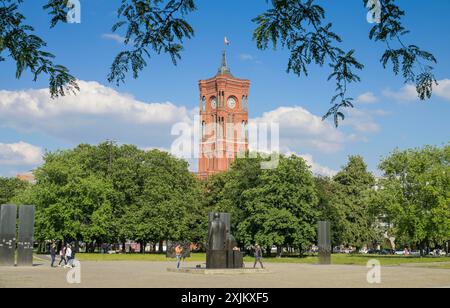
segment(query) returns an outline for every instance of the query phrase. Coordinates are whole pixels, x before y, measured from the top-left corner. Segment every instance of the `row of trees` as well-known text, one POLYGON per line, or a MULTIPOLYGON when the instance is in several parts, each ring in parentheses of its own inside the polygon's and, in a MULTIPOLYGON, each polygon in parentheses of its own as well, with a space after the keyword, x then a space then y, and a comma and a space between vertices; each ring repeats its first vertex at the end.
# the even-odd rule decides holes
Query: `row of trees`
POLYGON ((258 243, 266 247, 277 246, 280 254, 283 247, 303 251, 316 242, 316 224, 318 220, 328 220, 332 222, 333 245, 348 245, 360 247, 373 243, 382 243, 386 235, 396 237, 397 248, 406 245, 420 248, 444 245, 450 238, 450 145, 394 152, 380 163, 379 167, 383 174, 382 178, 376 179, 360 156, 351 156, 347 164, 332 178, 314 176, 306 162, 298 156, 281 156, 278 167, 272 170, 261 169, 262 157, 237 160, 228 172, 218 174, 205 181, 200 181, 189 170, 186 162, 159 150, 143 151, 133 146, 104 143, 97 146, 81 145, 74 149, 46 154, 44 165, 35 171, 37 185, 28 186, 12 179, 0 179, 0 198, 4 204, 7 200, 20 204, 33 204, 37 205, 36 237, 38 241, 50 240, 83 241, 92 249, 100 243, 122 243, 128 240, 156 244, 164 240, 186 240, 203 243, 207 233, 207 213, 214 210, 232 212, 233 232, 242 248, 258 243))
POLYGON ((142 247, 146 243, 156 243, 161 240, 189 238, 195 241, 201 240, 201 192, 200 187, 194 175, 190 173, 186 162, 175 158, 167 153, 156 150, 146 152, 130 145, 119 146, 109 143, 104 143, 97 146, 81 145, 73 150, 55 152, 46 154, 43 166, 34 171, 37 183, 12 200, 19 204, 33 204, 37 205, 36 224, 36 240, 84 241, 90 249, 95 249, 95 244, 108 243, 123 243, 128 239, 140 242, 142 247))
POLYGON ((0 177, 0 204, 5 204, 9 202, 13 197, 17 195, 22 191, 29 185, 27 182, 14 178, 8 178, 0 177))

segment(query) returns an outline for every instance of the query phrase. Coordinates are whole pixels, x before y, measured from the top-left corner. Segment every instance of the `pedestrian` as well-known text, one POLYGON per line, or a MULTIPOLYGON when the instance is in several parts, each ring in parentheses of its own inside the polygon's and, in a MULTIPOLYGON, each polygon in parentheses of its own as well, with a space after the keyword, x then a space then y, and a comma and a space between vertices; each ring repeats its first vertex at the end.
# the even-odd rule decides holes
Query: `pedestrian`
POLYGON ((175 251, 177 259, 177 269, 181 268, 180 267, 182 255, 183 249, 181 245, 177 245, 175 249, 175 251))
POLYGON ((56 244, 53 242, 50 247, 51 262, 51 266, 52 268, 54 267, 54 263, 56 259, 56 244))
POLYGON ((61 267, 61 263, 64 262, 64 265, 67 265, 66 252, 66 246, 63 244, 59 253, 60 255, 60 261, 58 265, 58 267, 61 267))
POLYGON ((259 262, 262 269, 264 269, 264 267, 262 261, 262 251, 261 247, 257 244, 255 248, 255 258, 254 267, 252 268, 256 268, 257 263, 259 262))
POLYGON ((67 264, 64 266, 68 268, 72 267, 73 260, 72 253, 71 245, 68 244, 66 250, 65 256, 67 261, 67 264))
POLYGON ((405 256, 409 256, 410 254, 408 247, 405 247, 404 250, 404 254, 405 256))

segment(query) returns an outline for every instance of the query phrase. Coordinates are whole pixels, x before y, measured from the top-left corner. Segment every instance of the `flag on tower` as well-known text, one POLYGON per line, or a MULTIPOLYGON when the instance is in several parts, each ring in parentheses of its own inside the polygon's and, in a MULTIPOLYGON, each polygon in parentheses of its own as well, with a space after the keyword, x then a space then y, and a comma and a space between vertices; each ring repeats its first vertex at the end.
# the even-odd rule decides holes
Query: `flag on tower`
POLYGON ((226 36, 225 35, 224 42, 226 46, 230 45, 230 42, 226 36))

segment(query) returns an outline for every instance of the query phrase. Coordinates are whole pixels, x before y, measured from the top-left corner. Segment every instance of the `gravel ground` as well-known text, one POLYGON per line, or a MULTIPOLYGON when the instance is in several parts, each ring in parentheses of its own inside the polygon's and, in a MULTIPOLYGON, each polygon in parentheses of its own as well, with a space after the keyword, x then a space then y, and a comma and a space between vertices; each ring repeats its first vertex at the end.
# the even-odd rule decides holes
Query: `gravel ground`
MULTIPOLYGON (((140 262, 118 261, 101 262, 85 261, 81 263, 81 284, 67 284, 66 276, 69 270, 62 268, 50 268, 49 263, 43 260, 38 262, 32 267, 12 268, 0 267, 0 287, 95 287, 112 287, 187 288, 270 288, 285 287, 289 288, 318 287, 355 287, 360 288, 371 287, 450 287, 450 269, 424 268, 419 267, 389 266, 381 267, 381 284, 369 284, 365 278, 369 269, 363 266, 341 265, 324 266, 307 264, 267 264, 268 273, 259 273, 232 275, 208 275, 168 272, 167 267, 174 267, 175 263, 163 262, 140 262)), ((192 268, 196 264, 187 262, 184 266, 192 268)))

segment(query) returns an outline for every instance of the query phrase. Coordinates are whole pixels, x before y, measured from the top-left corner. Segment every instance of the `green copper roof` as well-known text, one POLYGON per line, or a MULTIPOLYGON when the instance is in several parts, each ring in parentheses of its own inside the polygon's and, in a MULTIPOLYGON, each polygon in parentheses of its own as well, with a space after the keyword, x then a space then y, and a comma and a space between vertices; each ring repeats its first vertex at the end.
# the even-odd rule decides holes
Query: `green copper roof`
POLYGON ((221 66, 219 68, 217 76, 218 75, 228 75, 232 76, 230 68, 228 66, 226 54, 226 51, 223 51, 222 56, 221 66))

